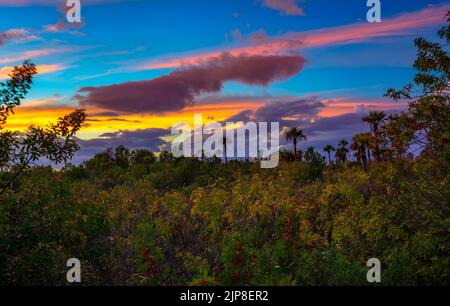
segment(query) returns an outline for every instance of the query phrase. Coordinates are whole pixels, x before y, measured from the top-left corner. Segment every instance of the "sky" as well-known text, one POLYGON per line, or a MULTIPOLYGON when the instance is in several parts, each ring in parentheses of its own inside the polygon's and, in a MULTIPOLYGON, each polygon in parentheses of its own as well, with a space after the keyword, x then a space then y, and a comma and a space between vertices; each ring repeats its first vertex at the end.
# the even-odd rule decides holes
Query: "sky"
POLYGON ((353 134, 369 130, 360 120, 370 110, 382 110, 389 114, 406 109, 407 104, 393 102, 382 96, 389 87, 400 88, 414 77, 413 64, 416 52, 413 42, 419 36, 436 41, 436 31, 445 24, 444 14, 450 7, 450 1, 394 0, 381 0, 381 23, 369 23, 366 19, 368 8, 365 0, 330 1, 322 0, 128 0, 80 0, 82 23, 69 23, 66 18, 66 0, 0 0, 0 81, 4 81, 14 65, 18 65, 25 59, 30 59, 37 65, 39 74, 35 78, 31 92, 10 118, 6 127, 13 130, 25 130, 31 125, 45 125, 77 108, 85 108, 88 114, 87 122, 78 135, 81 148, 74 161, 79 162, 107 149, 122 144, 132 148, 145 148, 156 151, 166 148, 170 128, 180 122, 192 123, 194 114, 202 114, 205 123, 213 121, 277 121, 284 127, 297 126, 303 128, 309 140, 301 146, 313 146, 320 149, 326 144, 336 145, 341 138, 350 140, 353 134))

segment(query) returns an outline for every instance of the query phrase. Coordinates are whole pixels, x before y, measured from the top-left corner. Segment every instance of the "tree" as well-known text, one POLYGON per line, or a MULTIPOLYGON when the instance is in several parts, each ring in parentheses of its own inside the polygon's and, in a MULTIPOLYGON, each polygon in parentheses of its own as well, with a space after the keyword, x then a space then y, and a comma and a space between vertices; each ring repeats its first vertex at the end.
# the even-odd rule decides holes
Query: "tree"
POLYGON ((308 147, 306 151, 305 150, 304 158, 307 163, 311 163, 313 162, 320 161, 321 163, 324 161, 324 157, 314 149, 314 147, 308 147))
MULTIPOLYGON (((411 138, 409 145, 413 145, 420 148, 425 152, 448 163, 450 159, 450 96, 449 92, 450 88, 449 84, 450 78, 450 57, 448 53, 448 43, 450 43, 450 24, 438 31, 439 37, 445 40, 446 45, 430 42, 423 38, 418 38, 414 41, 418 51, 414 66, 417 72, 412 82, 406 85, 400 90, 390 88, 385 95, 396 101, 403 99, 409 101, 409 108, 407 113, 403 113, 400 117, 396 117, 396 122, 392 123, 398 127, 399 122, 405 125, 400 129, 391 128, 393 129, 386 128, 386 134, 392 138, 401 140, 411 138), (389 132, 399 132, 400 134, 389 134, 389 132)), ((450 22, 450 10, 447 14, 447 22, 450 22)))
POLYGON ((0 129, 3 129, 3 125, 5 124, 10 113, 14 114, 13 108, 20 105, 21 100, 23 100, 31 87, 33 81, 33 77, 37 72, 36 66, 28 60, 25 60, 21 66, 16 66, 13 70, 10 75, 10 79, 6 82, 0 83, 0 129))
POLYGON ((128 168, 129 164, 130 150, 123 145, 119 145, 119 146, 115 148, 114 155, 114 159, 117 165, 123 169, 128 168))
POLYGON ((78 109, 70 114, 59 118, 56 124, 50 124, 45 128, 32 126, 24 133, 13 132, 5 129, 5 125, 10 114, 14 114, 14 107, 19 106, 21 102, 25 97, 32 85, 33 77, 37 72, 34 64, 27 60, 20 66, 15 67, 10 75, 11 78, 5 83, 0 83, 0 104, 0 161, 2 170, 8 171, 9 177, 4 185, 0 187, 0 195, 4 194, 18 176, 32 164, 40 160, 47 160, 56 164, 64 162, 65 163, 72 158, 74 154, 79 148, 74 136, 82 126, 86 118, 84 110, 78 109))
POLYGON ((373 155, 374 155, 376 160, 379 161, 381 160, 381 151, 380 146, 382 142, 380 131, 380 125, 384 122, 386 118, 386 114, 381 111, 371 111, 368 116, 364 116, 362 120, 370 125, 370 131, 372 134, 372 138, 369 145, 368 149, 373 151, 373 155))
POLYGON ((304 154, 304 159, 307 166, 307 170, 305 174, 305 178, 308 182, 309 181, 315 180, 321 178, 324 166, 324 162, 325 158, 318 152, 312 147, 308 147, 304 154))
POLYGON ((326 145, 323 149, 324 152, 328 153, 328 159, 330 166, 331 164, 331 152, 334 152, 336 150, 333 146, 328 144, 329 145, 326 145))
POLYGON ((170 162, 175 160, 175 158, 171 152, 165 150, 161 152, 159 156, 159 161, 162 162, 170 162))
POLYGON ((372 111, 366 116, 362 118, 363 122, 367 123, 370 125, 370 129, 372 133, 376 134, 378 131, 380 125, 386 117, 386 114, 382 111, 372 111))
POLYGON ((106 151, 101 153, 95 154, 95 156, 94 157, 88 160, 83 162, 83 164, 87 170, 91 171, 92 172, 96 174, 94 175, 100 175, 107 169, 114 165, 114 161, 112 156, 110 152, 106 151))
POLYGON ((345 163, 347 160, 347 154, 349 151, 347 147, 348 143, 345 139, 341 139, 338 145, 338 149, 336 151, 336 160, 340 162, 341 163, 345 163))
POLYGON ((133 150, 130 154, 130 161, 132 165, 150 165, 156 162, 156 158, 153 152, 143 149, 139 149, 137 150, 133 150))
POLYGON ((130 157, 129 157, 131 165, 135 165, 144 166, 148 174, 150 171, 150 166, 156 162, 156 157, 153 152, 144 149, 140 149, 138 150, 134 150, 130 153, 130 157))
POLYGON ((303 130, 302 130, 296 127, 293 127, 285 131, 285 137, 287 141, 288 141, 292 140, 293 142, 294 150, 295 160, 297 160, 297 143, 302 140, 306 140, 308 138, 304 135, 303 130))
POLYGON ((358 162, 362 163, 363 166, 365 170, 367 170, 367 166, 368 160, 370 163, 370 155, 369 146, 371 139, 371 134, 369 133, 360 133, 362 134, 358 134, 353 137, 353 142, 351 146, 352 150, 356 151, 355 154, 357 158, 358 162))

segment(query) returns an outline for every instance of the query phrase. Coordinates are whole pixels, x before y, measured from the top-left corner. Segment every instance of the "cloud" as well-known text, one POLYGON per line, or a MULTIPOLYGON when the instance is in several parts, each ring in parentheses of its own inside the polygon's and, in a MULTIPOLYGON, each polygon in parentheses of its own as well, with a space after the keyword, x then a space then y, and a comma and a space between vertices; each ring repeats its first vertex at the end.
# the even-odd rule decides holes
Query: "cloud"
POLYGON ((25 106, 27 108, 31 107, 44 106, 54 105, 53 104, 58 102, 64 97, 53 97, 49 98, 46 98, 34 100, 26 100, 22 105, 22 110, 25 106))
POLYGON ((246 122, 250 121, 263 122, 279 122, 281 127, 288 126, 297 125, 305 122, 309 123, 312 118, 318 115, 318 113, 327 106, 316 98, 318 97, 306 97, 304 98, 299 98, 292 100, 271 102, 254 111, 249 110, 245 110, 225 120, 231 122, 246 122))
POLYGON ((286 15, 291 15, 304 16, 305 14, 304 10, 297 4, 298 0, 263 0, 262 5, 268 8, 279 11, 281 14, 286 15))
POLYGON ((98 119, 88 119, 90 118, 86 119, 86 122, 110 122, 114 121, 119 122, 138 123, 140 123, 143 121, 137 120, 132 120, 121 118, 116 118, 98 119))
POLYGON ((48 49, 32 50, 28 51, 9 57, 0 58, 0 64, 4 64, 21 61, 28 59, 44 56, 52 55, 53 54, 65 52, 70 50, 66 48, 54 49, 56 48, 50 48, 48 49))
MULTIPOLYGON (((36 67, 39 75, 46 74, 66 69, 68 68, 57 64, 53 64, 51 65, 39 65, 36 67)), ((8 66, 0 68, 0 80, 2 80, 10 78, 9 75, 12 71, 15 68, 12 66, 8 66)))
POLYGON ((77 164, 83 161, 91 158, 96 154, 103 152, 108 148, 112 147, 112 148, 123 145, 130 149, 147 149, 154 152, 160 151, 160 147, 166 145, 166 141, 162 140, 161 138, 170 134, 170 130, 167 129, 151 128, 149 129, 136 130, 134 131, 122 130, 114 132, 102 134, 99 138, 89 139, 88 140, 78 139, 77 141, 80 146, 80 150, 76 154, 74 158, 71 162, 77 164))
POLYGON ((0 47, 9 41, 15 40, 22 41, 29 41, 38 39, 39 38, 33 35, 30 35, 28 31, 24 29, 13 29, 5 31, 0 31, 0 47))
POLYGON ((67 32, 74 35, 80 35, 81 33, 75 31, 71 31, 71 30, 78 29, 82 28, 85 24, 81 22, 67 23, 61 19, 60 21, 55 24, 51 24, 47 25, 44 26, 44 31, 48 33, 56 33, 67 32))
POLYGON ((265 30, 259 30, 259 31, 255 33, 250 36, 250 42, 254 44, 259 44, 268 42, 270 39, 265 30))
POLYGON ((288 100, 292 100, 292 97, 288 97, 280 96, 275 97, 272 95, 265 93, 260 95, 251 95, 253 94, 245 95, 240 94, 232 95, 215 94, 209 95, 205 95, 196 99, 196 105, 212 105, 221 104, 225 103, 230 105, 237 104, 241 105, 248 102, 260 104, 261 103, 268 103, 276 99, 288 100))
POLYGON ((242 34, 240 30, 240 29, 237 28, 235 29, 234 30, 230 32, 230 34, 233 40, 237 42, 241 42, 244 41, 245 37, 242 34))
POLYGON ((208 52, 184 56, 173 56, 169 59, 165 58, 150 61, 131 68, 133 70, 145 70, 156 69, 173 68, 189 66, 201 64, 201 63, 215 59, 225 53, 235 57, 244 56, 258 56, 281 55, 293 54, 292 50, 298 50, 303 43, 302 41, 289 39, 280 39, 275 42, 270 40, 266 43, 258 45, 251 44, 252 46, 226 50, 208 52))
POLYGON ((162 113, 181 109, 194 103, 195 98, 201 94, 219 92, 226 81, 236 81, 244 84, 266 86, 272 82, 286 79, 300 72, 305 64, 305 59, 298 55, 284 56, 241 56, 235 57, 223 53, 219 58, 194 66, 175 70, 168 74, 154 79, 142 81, 130 82, 115 85, 96 87, 83 87, 78 90, 76 98, 83 107, 96 106, 113 111, 134 112, 162 113))
MULTIPOLYGON (((303 144, 303 148, 312 146, 317 150, 321 152, 325 145, 330 144, 336 147, 338 143, 341 139, 345 139, 351 143, 352 137, 356 134, 370 131, 369 130, 369 126, 361 120, 368 112, 355 112, 332 117, 319 118, 314 122, 302 126, 305 134, 309 139, 303 144)), ((394 110, 386 111, 387 114, 391 114, 398 111, 394 110)))
POLYGON ((259 109, 255 112, 255 116, 261 121, 268 121, 282 120, 286 121, 297 120, 307 120, 312 116, 317 115, 319 111, 323 109, 326 106, 320 101, 318 101, 316 97, 307 97, 309 98, 304 98, 293 101, 281 102, 273 102, 259 109), (289 118, 288 120, 284 120, 284 118, 289 118))
POLYGON ((122 115, 116 112, 105 111, 107 112, 101 112, 90 114, 90 116, 95 117, 117 117, 122 115))
POLYGON ((294 32, 279 36, 272 37, 264 36, 260 43, 250 42, 249 45, 219 50, 195 52, 187 55, 171 56, 171 58, 166 58, 154 59, 138 67, 133 67, 137 70, 142 70, 168 68, 193 65, 203 62, 216 57, 225 51, 233 56, 248 55, 271 55, 290 54, 305 48, 315 48, 336 45, 353 44, 368 41, 375 38, 398 36, 417 34, 417 29, 443 24, 445 20, 444 16, 446 12, 450 7, 449 3, 444 5, 429 7, 422 10, 410 13, 406 13, 396 17, 390 18, 384 18, 382 23, 371 24, 366 22, 361 22, 348 25, 326 28, 302 32, 294 32))
MULTIPOLYGON (((368 127, 361 119, 369 109, 360 109, 360 111, 332 117, 323 118, 319 115, 327 105, 316 97, 304 97, 288 100, 280 99, 276 101, 269 102, 255 109, 245 109, 236 115, 227 117, 219 122, 245 122, 251 121, 260 122, 280 122, 280 128, 296 126, 302 128, 308 137, 307 141, 300 144, 302 150, 311 145, 320 151, 327 144, 337 145, 338 141, 343 138, 350 140, 353 135, 357 133, 368 131, 368 127)), ((149 128, 151 129, 123 130, 103 134, 96 138, 88 140, 81 140, 82 149, 74 159, 78 162, 90 158, 95 154, 104 151, 109 147, 115 147, 122 144, 132 149, 145 148, 154 151, 158 151, 162 148, 166 148, 169 140, 170 130, 165 128, 149 128)), ((280 135, 280 141, 283 149, 291 150, 293 146, 280 135)), ((385 112, 389 114, 398 111, 392 109, 385 112)), ((103 119, 92 119, 93 124, 99 120, 104 121, 103 119)))
POLYGON ((322 113, 327 110, 329 104, 319 100, 317 97, 306 97, 290 100, 268 103, 262 107, 255 110, 244 110, 239 113, 224 120, 223 123, 228 122, 241 122, 245 123, 249 121, 260 122, 280 122, 280 142, 283 149, 291 150, 293 146, 285 140, 282 134, 283 129, 287 127, 298 127, 304 130, 305 135, 308 137, 307 141, 301 143, 302 149, 312 146, 317 150, 321 151, 326 144, 331 144, 336 146, 340 139, 346 139, 350 141, 353 135, 368 131, 369 126, 361 120, 371 109, 384 110, 387 115, 397 113, 405 109, 406 105, 397 105, 396 109, 390 103, 378 102, 373 102, 373 106, 367 105, 364 107, 355 107, 355 102, 351 102, 352 110, 347 113, 326 117, 322 117, 322 113), (387 104, 387 107, 382 107, 383 104, 387 104))
POLYGON ((326 107, 319 114, 320 117, 335 117, 341 115, 358 112, 366 112, 374 110, 379 111, 404 110, 408 108, 408 103, 406 102, 378 101, 363 101, 359 99, 355 100, 351 97, 342 97, 325 101, 326 107))

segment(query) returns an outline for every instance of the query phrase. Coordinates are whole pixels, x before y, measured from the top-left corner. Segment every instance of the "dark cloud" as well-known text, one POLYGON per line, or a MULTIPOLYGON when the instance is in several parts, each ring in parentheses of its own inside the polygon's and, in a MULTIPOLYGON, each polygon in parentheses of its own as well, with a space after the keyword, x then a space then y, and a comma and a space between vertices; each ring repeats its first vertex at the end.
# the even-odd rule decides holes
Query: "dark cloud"
MULTIPOLYGON (((294 100, 295 101, 272 102, 261 108, 255 111, 247 110, 241 112, 225 120, 225 122, 246 122, 250 121, 261 122, 279 122, 282 134, 283 128, 296 126, 302 128, 308 139, 301 142, 300 146, 302 150, 308 147, 312 147, 321 152, 324 146, 328 144, 336 146, 341 139, 345 139, 351 143, 352 137, 356 134, 369 131, 368 125, 362 121, 363 117, 368 114, 371 108, 360 108, 357 112, 331 117, 317 117, 319 112, 326 106, 315 97, 310 97, 294 100)), ((292 145, 280 134, 280 142, 282 150, 292 150, 292 145)), ((401 109, 385 111, 387 115, 401 111, 401 109)))
MULTIPOLYGON (((304 128, 305 134, 309 136, 308 142, 310 145, 321 149, 323 144, 331 144, 336 146, 340 139, 345 139, 351 143, 352 137, 358 133, 369 132, 369 126, 361 120, 361 119, 369 113, 370 109, 364 109, 357 112, 331 117, 321 118, 304 128)), ((384 111, 387 116, 392 114, 401 112, 404 109, 398 108, 400 109, 393 109, 384 111)))
POLYGON ((130 149, 147 149, 156 152, 160 151, 160 147, 166 145, 167 143, 159 137, 170 135, 170 130, 154 128, 131 131, 125 130, 103 134, 98 138, 86 140, 79 139, 76 141, 80 144, 80 149, 76 154, 74 158, 71 162, 75 164, 78 164, 86 160, 91 158, 96 154, 103 152, 110 147, 114 148, 120 145, 123 145, 130 149))
POLYGON ((250 110, 245 110, 241 112, 226 119, 224 122, 241 122, 245 123, 252 120, 252 116, 254 115, 254 111, 250 110))
POLYGON ((95 117, 117 117, 122 115, 116 112, 98 112, 100 113, 96 113, 90 114, 90 116, 95 117))
POLYGON ((351 113, 332 117, 320 118, 313 123, 311 123, 303 127, 304 131, 308 138, 308 141, 303 145, 308 147, 312 146, 317 150, 321 152, 325 145, 330 144, 336 147, 341 139, 345 139, 350 143, 353 136, 356 134, 364 132, 368 132, 369 126, 362 121, 362 117, 367 114, 359 112, 357 113, 351 113))
POLYGON ((274 102, 267 105, 255 111, 255 116, 258 120, 263 121, 276 121, 277 119, 283 121, 287 121, 282 119, 287 117, 299 120, 304 120, 309 117, 317 115, 319 111, 323 109, 325 105, 314 97, 305 98, 293 101, 283 102, 274 102))
POLYGON ((326 106, 315 97, 308 97, 289 101, 285 101, 271 102, 255 111, 247 110, 241 112, 227 119, 226 121, 233 122, 237 122, 241 121, 245 122, 249 121, 264 122, 279 122, 281 127, 286 126, 297 125, 301 122, 306 120, 306 121, 315 116, 326 106))
POLYGON ((305 59, 298 55, 244 56, 234 57, 224 53, 221 57, 196 66, 177 69, 166 75, 150 80, 123 83, 115 85, 96 87, 83 87, 79 89, 75 97, 83 107, 94 106, 104 108, 112 111, 158 113, 179 110, 194 103, 195 98, 202 94, 219 92, 226 81, 236 81, 244 84, 266 86, 272 82, 286 79, 300 72, 305 64, 305 59))
POLYGON ((109 122, 113 121, 118 122, 127 122, 136 123, 140 123, 143 121, 137 120, 133 120, 122 118, 116 118, 98 119, 93 119, 90 118, 86 119, 86 122, 109 122))
POLYGON ((292 100, 292 97, 275 97, 269 94, 255 95, 228 95, 215 94, 211 95, 206 95, 196 98, 196 105, 205 105, 225 103, 234 103, 249 102, 254 102, 267 103, 272 101, 275 99, 281 99, 292 100))
MULTIPOLYGON (((280 126, 280 144, 282 149, 291 150, 291 147, 282 134, 284 128, 296 126, 304 129, 311 126, 310 119, 316 117, 321 110, 326 106, 315 97, 307 97, 305 98, 299 98, 289 101, 283 101, 271 102, 255 111, 251 110, 245 110, 225 120, 225 122, 241 122, 245 123, 249 121, 260 122, 266 122, 270 125, 271 122, 279 122, 280 126)), ((314 146, 314 143, 309 145, 314 146)))
POLYGON ((362 120, 362 117, 366 114, 361 112, 356 112, 337 116, 333 117, 327 117, 319 119, 307 129, 311 135, 315 134, 335 132, 341 133, 342 132, 353 132, 361 130, 368 127, 362 120))

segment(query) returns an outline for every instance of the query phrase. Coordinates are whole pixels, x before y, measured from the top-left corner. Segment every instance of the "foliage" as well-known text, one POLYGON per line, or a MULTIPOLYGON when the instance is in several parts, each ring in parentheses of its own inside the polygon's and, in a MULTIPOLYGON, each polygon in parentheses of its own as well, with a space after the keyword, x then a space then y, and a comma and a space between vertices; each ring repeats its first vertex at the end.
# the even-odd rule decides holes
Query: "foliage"
POLYGON ((59 172, 37 167, 27 170, 17 183, 20 187, 16 193, 7 193, 0 209, 0 270, 2 284, 65 284, 65 260, 73 256, 82 260, 84 284, 131 285, 136 284, 159 285, 193 284, 200 285, 250 284, 257 285, 320 285, 367 284, 365 262, 372 257, 378 257, 383 263, 383 284, 443 284, 450 282, 448 201, 450 186, 449 169, 442 169, 439 163, 424 156, 415 160, 405 160, 401 166, 391 161, 373 163, 367 172, 359 165, 323 166, 323 175, 319 178, 302 179, 310 172, 308 162, 282 162, 275 171, 260 169, 256 163, 231 161, 227 166, 218 162, 204 162, 183 158, 144 165, 133 165, 123 168, 113 161, 99 172, 95 163, 69 167, 59 172), (186 180, 187 172, 196 174, 186 180))
POLYGON ((86 115, 83 110, 76 110, 70 114, 59 118, 56 124, 50 124, 46 128, 30 126, 27 132, 23 133, 9 131, 4 129, 4 126, 10 113, 14 114, 13 109, 20 104, 25 97, 31 87, 33 76, 37 73, 35 65, 29 61, 25 61, 22 66, 15 67, 10 75, 11 79, 4 83, 0 83, 0 87, 4 88, 0 92, 0 165, 1 169, 8 171, 8 177, 0 188, 0 196, 2 196, 11 186, 20 173, 32 164, 44 158, 54 163, 59 163, 66 162, 72 158, 74 154, 79 148, 74 138, 76 132, 80 129, 86 118, 86 115))

